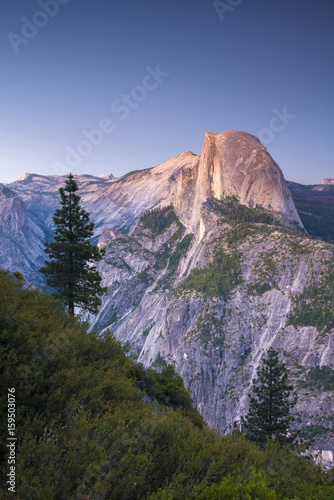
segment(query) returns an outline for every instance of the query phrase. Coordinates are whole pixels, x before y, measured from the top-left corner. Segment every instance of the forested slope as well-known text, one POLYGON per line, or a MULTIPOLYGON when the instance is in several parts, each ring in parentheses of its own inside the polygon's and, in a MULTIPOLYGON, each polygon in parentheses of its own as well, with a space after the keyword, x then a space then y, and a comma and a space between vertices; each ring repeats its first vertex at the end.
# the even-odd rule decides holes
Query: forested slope
POLYGON ((110 333, 101 340, 96 333, 87 333, 86 327, 65 314, 61 305, 42 292, 23 288, 21 276, 0 271, 1 416, 1 497, 27 499, 156 499, 217 499, 221 498, 260 499, 293 498, 327 500, 334 497, 334 478, 309 461, 270 442, 263 451, 238 433, 224 437, 207 428, 197 411, 192 407, 189 394, 170 366, 159 373, 145 369, 127 357, 119 342, 110 333), (16 489, 14 497, 6 488, 8 469, 6 444, 7 432, 7 388, 15 388, 16 410, 16 489))

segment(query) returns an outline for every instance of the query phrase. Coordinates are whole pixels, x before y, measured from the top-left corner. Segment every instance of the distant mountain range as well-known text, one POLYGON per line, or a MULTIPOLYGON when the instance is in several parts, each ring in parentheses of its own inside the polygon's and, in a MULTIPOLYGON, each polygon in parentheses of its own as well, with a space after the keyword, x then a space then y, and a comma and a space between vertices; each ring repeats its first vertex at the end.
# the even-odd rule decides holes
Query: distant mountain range
MULTIPOLYGON (((131 172, 119 178, 75 175, 83 205, 95 223, 95 241, 106 250, 105 259, 98 264, 107 291, 98 315, 89 317, 91 325, 103 333, 109 329, 129 348, 129 352, 146 366, 162 367, 170 362, 184 379, 196 406, 209 424, 223 432, 230 431, 247 409, 247 397, 262 356, 271 345, 281 350, 298 392, 297 423, 306 437, 315 437, 315 446, 328 461, 333 460, 334 442, 333 416, 334 378, 334 291, 333 245, 328 243, 333 237, 334 186, 329 182, 310 187, 286 181, 279 167, 257 138, 244 132, 230 131, 220 134, 206 133, 201 156, 185 152, 154 168, 131 172), (309 238, 306 233, 324 240, 309 238)), ((52 237, 53 225, 52 216, 59 203, 58 188, 63 185, 66 177, 26 174, 23 178, 9 185, 0 185, 0 268, 22 271, 28 282, 41 286, 44 282, 37 269, 43 264, 43 241, 52 237)))
POLYGON ((334 241, 334 179, 324 179, 319 185, 304 185, 292 182, 287 183, 290 190, 299 215, 308 233, 316 237, 320 237, 327 241, 334 241))

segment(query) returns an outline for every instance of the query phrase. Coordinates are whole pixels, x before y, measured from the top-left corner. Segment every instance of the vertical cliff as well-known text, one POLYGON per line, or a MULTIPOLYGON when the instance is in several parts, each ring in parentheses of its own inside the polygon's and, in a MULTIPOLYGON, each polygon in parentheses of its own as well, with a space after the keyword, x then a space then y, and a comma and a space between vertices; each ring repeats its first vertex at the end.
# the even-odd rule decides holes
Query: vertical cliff
POLYGON ((32 215, 28 213, 25 203, 13 190, 4 185, 0 184, 0 267, 13 271, 19 270, 29 282, 30 280, 36 284, 41 284, 43 280, 39 277, 38 268, 43 262, 43 243, 45 235, 38 222, 32 215))
POLYGON ((284 219, 302 226, 301 222, 294 205, 292 198, 281 170, 271 157, 267 150, 255 136, 240 131, 228 131, 220 134, 206 133, 199 163, 191 170, 183 171, 180 177, 175 202, 175 206, 181 218, 194 229, 199 222, 202 204, 209 198, 215 198, 219 200, 229 196, 235 197, 240 203, 252 208, 258 206, 274 211, 284 219))

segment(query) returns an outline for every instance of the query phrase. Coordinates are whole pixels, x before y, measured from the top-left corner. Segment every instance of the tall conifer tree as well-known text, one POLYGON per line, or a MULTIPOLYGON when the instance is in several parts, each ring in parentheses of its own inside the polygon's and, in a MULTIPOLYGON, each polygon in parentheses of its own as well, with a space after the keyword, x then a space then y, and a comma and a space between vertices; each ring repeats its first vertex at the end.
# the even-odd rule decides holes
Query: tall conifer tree
POLYGON ((247 438, 261 444, 265 444, 268 438, 277 440, 280 444, 295 444, 297 440, 297 435, 289 433, 290 426, 294 419, 293 415, 290 413, 296 402, 296 398, 292 396, 293 386, 288 383, 288 371, 284 363, 279 362, 277 350, 270 347, 265 358, 257 371, 258 376, 253 385, 252 392, 254 394, 249 396, 249 411, 247 416, 243 420, 247 438))
POLYGON ((46 283, 54 290, 53 295, 63 301, 67 306, 70 315, 74 315, 75 305, 91 313, 97 313, 98 308, 101 304, 100 296, 107 290, 101 286, 101 277, 93 263, 100 260, 103 256, 103 252, 91 244, 90 239, 93 235, 94 223, 90 221, 90 214, 79 206, 78 186, 71 173, 65 182, 65 187, 59 189, 61 200, 61 208, 56 210, 53 218, 56 228, 53 242, 44 243, 46 253, 50 259, 39 271, 46 275, 46 283))

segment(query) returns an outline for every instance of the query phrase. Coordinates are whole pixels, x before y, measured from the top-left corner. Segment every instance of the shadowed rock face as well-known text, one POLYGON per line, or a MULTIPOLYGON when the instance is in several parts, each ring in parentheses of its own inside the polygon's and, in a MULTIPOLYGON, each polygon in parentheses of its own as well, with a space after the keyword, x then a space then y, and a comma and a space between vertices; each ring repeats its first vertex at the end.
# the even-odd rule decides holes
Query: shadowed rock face
POLYGON ((26 206, 24 202, 13 190, 0 183, 0 267, 7 270, 14 271, 19 271, 23 273, 27 280, 32 280, 37 284, 41 285, 43 281, 38 272, 38 267, 43 264, 43 243, 45 235, 32 215, 28 214, 26 206))
POLYGON ((182 220, 185 216, 189 225, 194 229, 199 220, 202 203, 213 197, 220 200, 228 196, 235 196, 239 202, 251 208, 257 205, 279 213, 285 220, 302 225, 281 170, 271 157, 267 150, 255 136, 240 131, 228 131, 220 134, 206 133, 203 145, 201 158, 197 167, 198 171, 192 173, 183 171, 182 176, 179 180, 180 184, 177 194, 176 207, 182 220), (189 207, 189 190, 193 190, 193 206, 190 212, 189 207))

